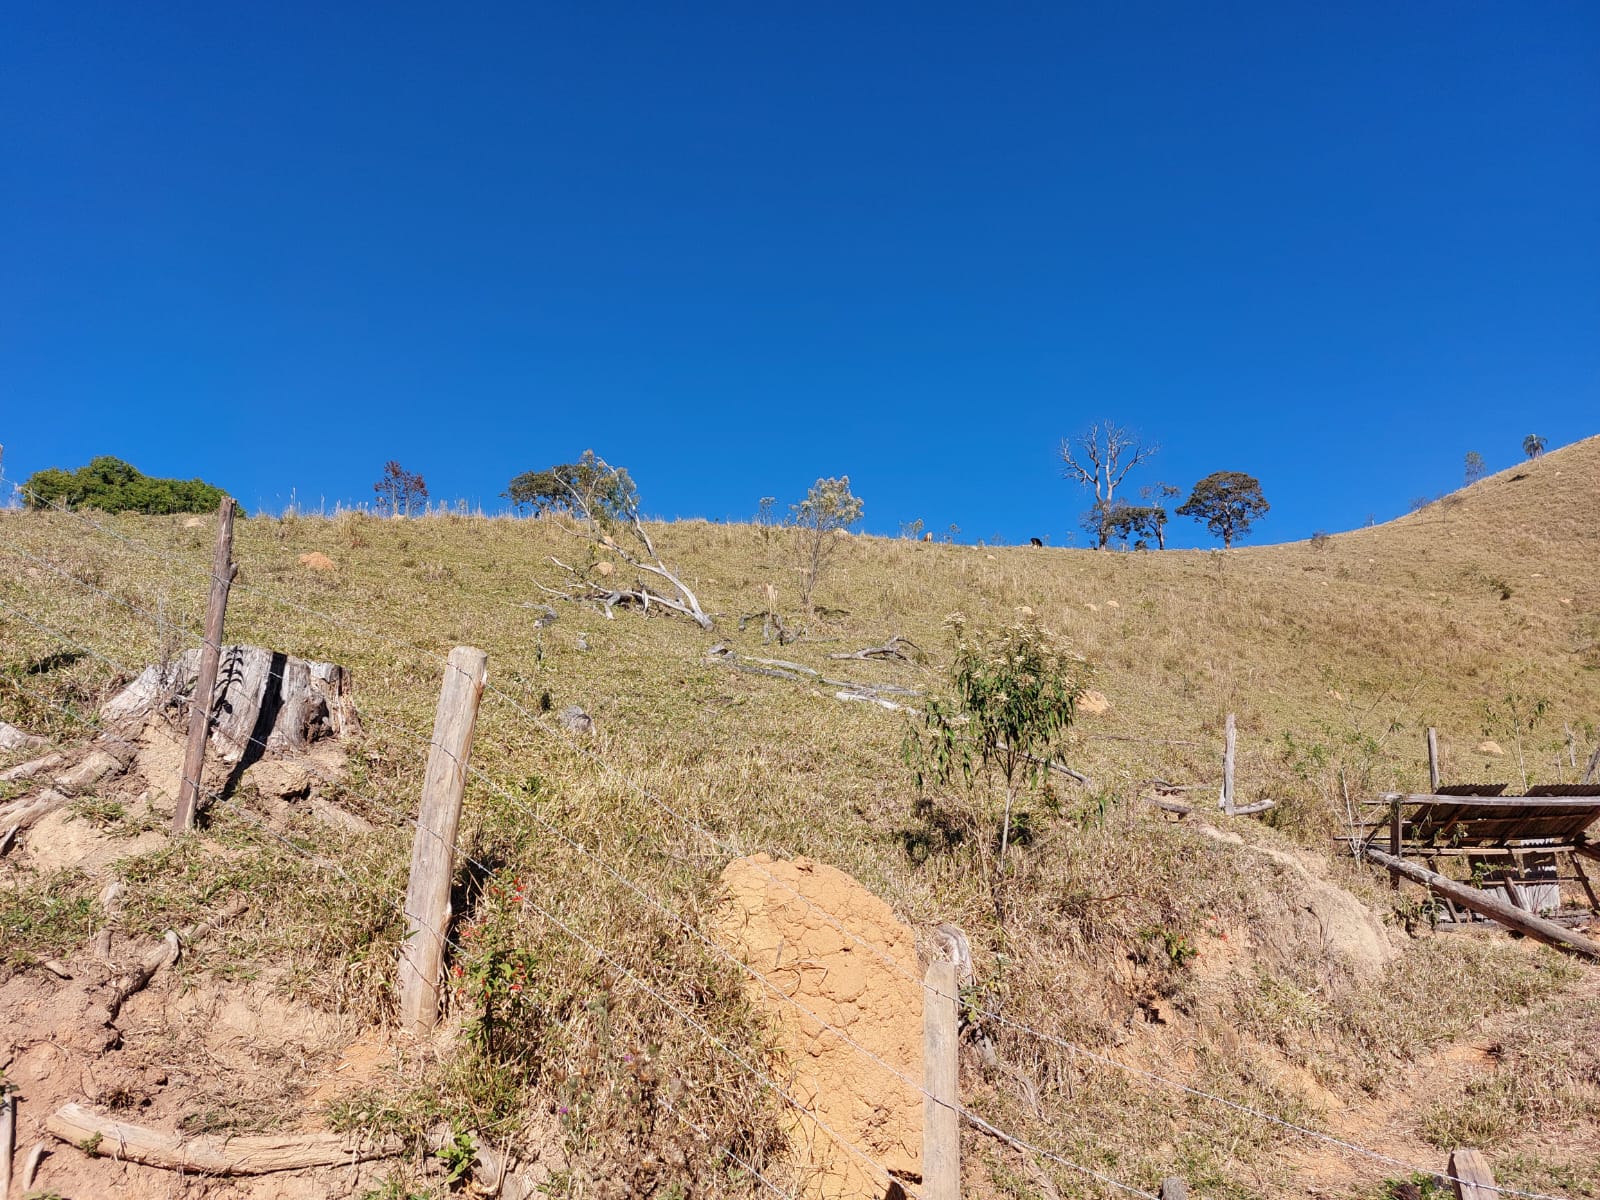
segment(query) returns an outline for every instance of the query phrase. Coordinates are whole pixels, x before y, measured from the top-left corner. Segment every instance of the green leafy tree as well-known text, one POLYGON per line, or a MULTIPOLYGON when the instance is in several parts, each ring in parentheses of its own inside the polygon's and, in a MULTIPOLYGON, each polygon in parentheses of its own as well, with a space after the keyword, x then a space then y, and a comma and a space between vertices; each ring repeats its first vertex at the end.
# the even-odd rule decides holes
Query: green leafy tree
POLYGON ((603 524, 623 520, 638 507, 638 492, 626 469, 610 467, 591 450, 585 450, 577 462, 557 465, 544 470, 525 472, 512 480, 505 495, 519 509, 530 509, 536 514, 565 513, 603 524))
POLYGON ((1530 434, 1524 440, 1522 446, 1524 452, 1529 459, 1534 459, 1541 456, 1545 452, 1547 441, 1542 435, 1530 434))
POLYGON ((426 504, 429 494, 424 478, 421 474, 406 471, 397 460, 389 460, 385 465, 383 476, 373 486, 378 512, 388 514, 411 515, 414 506, 426 504))
POLYGON ((50 467, 35 473, 22 486, 24 502, 31 508, 57 507, 71 509, 89 508, 110 512, 134 512, 157 515, 216 511, 225 494, 222 490, 199 479, 186 481, 145 476, 130 464, 111 456, 100 456, 72 472, 50 467))
POLYGON ((1003 917, 1001 890, 1016 798, 1023 787, 1043 783, 1052 764, 1061 761, 1061 744, 1074 719, 1087 672, 1086 664, 1024 607, 1015 623, 987 635, 973 631, 964 615, 955 613, 947 620, 956 647, 949 673, 950 694, 928 699, 920 719, 908 732, 904 751, 920 792, 929 782, 945 785, 960 780, 971 794, 981 793, 990 776, 999 779, 1004 795, 998 862, 991 888, 1003 917))
POLYGON ((1168 517, 1167 509, 1158 505, 1134 505, 1118 500, 1104 514, 1093 510, 1085 517, 1084 528, 1092 534, 1103 533, 1107 539, 1125 547, 1131 545, 1134 550, 1148 549, 1152 543, 1164 550, 1164 530, 1168 517))
POLYGON ((1485 461, 1480 453, 1474 451, 1470 451, 1465 454, 1464 465, 1465 484, 1470 485, 1482 478, 1486 470, 1485 461))
POLYGON ((849 476, 817 479, 805 499, 791 507, 792 523, 800 532, 799 545, 803 605, 811 610, 816 587, 822 579, 838 547, 841 535, 862 518, 864 507, 862 500, 851 494, 849 476))
POLYGON ((1270 507, 1256 478, 1240 472, 1215 472, 1196 483, 1188 500, 1175 511, 1180 515, 1189 516, 1205 524, 1212 534, 1223 539, 1225 548, 1230 548, 1234 540, 1247 535, 1254 523, 1266 514, 1270 507))

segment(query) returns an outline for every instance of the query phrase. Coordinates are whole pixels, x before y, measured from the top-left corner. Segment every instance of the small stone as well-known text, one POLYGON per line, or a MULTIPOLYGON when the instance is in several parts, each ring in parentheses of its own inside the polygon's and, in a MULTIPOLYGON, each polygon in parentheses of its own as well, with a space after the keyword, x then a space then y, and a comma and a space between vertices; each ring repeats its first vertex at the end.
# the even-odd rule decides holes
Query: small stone
POLYGON ((592 718, 577 705, 570 705, 563 709, 558 718, 562 727, 570 732, 580 734, 588 734, 594 731, 594 723, 592 718))

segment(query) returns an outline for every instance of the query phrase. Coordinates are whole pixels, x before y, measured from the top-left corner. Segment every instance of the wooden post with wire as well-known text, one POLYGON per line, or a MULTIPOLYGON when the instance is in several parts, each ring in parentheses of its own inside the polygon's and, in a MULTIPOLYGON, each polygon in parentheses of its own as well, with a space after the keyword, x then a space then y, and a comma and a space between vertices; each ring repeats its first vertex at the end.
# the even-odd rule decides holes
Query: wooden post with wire
POLYGON ((238 568, 232 561, 233 527, 236 505, 231 497, 224 496, 218 509, 218 532, 207 605, 204 637, 197 680, 191 703, 188 737, 172 827, 175 834, 191 830, 198 806, 205 751, 212 720, 227 601, 238 568))
POLYGON ((487 653, 471 647, 455 647, 449 655, 438 704, 428 760, 404 908, 408 934, 400 949, 399 976, 402 1024, 415 1036, 429 1033, 437 1021, 443 970, 445 939, 451 915, 450 895, 454 871, 454 852, 477 713, 487 677, 487 653))
POLYGON ((1500 1200, 1502 1193, 1496 1185, 1493 1174, 1485 1157, 1475 1149, 1458 1148, 1451 1153, 1447 1168, 1457 1200, 1500 1200))
POLYGON ((1229 815, 1233 815, 1235 807, 1235 775, 1236 723, 1235 714, 1229 712, 1226 717, 1225 735, 1224 772, 1222 788, 1222 810, 1229 815))
POLYGON ((1435 728, 1429 727, 1426 732, 1430 783, 1430 792, 1437 794, 1441 785, 1437 732, 1435 728))
POLYGON ((1187 1200, 1188 1195, 1185 1181, 1179 1177, 1166 1177, 1162 1182, 1159 1194, 1159 1200, 1187 1200))
POLYGON ((960 1116, 958 1070, 957 968, 953 962, 940 960, 930 963, 926 974, 923 1000, 924 1020, 924 1078, 923 1177, 920 1195, 926 1200, 960 1200, 960 1116))

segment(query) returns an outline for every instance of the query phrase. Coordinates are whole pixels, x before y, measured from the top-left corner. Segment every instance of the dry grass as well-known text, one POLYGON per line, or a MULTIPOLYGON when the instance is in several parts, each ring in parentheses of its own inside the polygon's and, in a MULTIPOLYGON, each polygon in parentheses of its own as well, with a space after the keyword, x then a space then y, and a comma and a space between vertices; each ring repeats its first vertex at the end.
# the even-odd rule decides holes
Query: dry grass
MULTIPOLYGON (((1139 780, 1216 781, 1223 714, 1239 714, 1243 796, 1281 802, 1250 841, 1323 856, 1346 820, 1346 798, 1425 782, 1422 729, 1440 728, 1448 778, 1566 779, 1565 728, 1592 747, 1600 714, 1600 606, 1591 583, 1600 548, 1600 440, 1590 439, 1386 525, 1308 543, 1211 553, 1119 554, 848 539, 816 597, 838 611, 782 651, 735 627, 774 584, 796 624, 800 595, 783 532, 689 521, 660 527, 657 537, 718 619, 718 629, 562 605, 555 626, 534 628, 550 554, 575 551, 553 523, 441 515, 413 521, 254 518, 240 525, 228 637, 351 666, 368 728, 343 799, 381 827, 357 842, 305 824, 290 838, 343 868, 332 872, 256 835, 246 819, 219 808, 204 839, 125 866, 140 928, 190 919, 231 890, 273 896, 272 916, 234 934, 233 950, 284 966, 298 995, 384 1020, 407 838, 443 654, 460 642, 488 650, 493 684, 482 711, 463 839, 475 860, 525 882, 527 909, 506 946, 538 963, 539 989, 512 1052, 463 1059, 402 1111, 506 1127, 527 1107, 567 1107, 569 1140, 598 1177, 626 1168, 639 1194, 746 1194, 749 1186, 668 1110, 721 1132, 751 1160, 777 1165, 773 1098, 644 988, 656 989, 740 1054, 760 1057, 764 1041, 727 966, 597 865, 602 860, 698 927, 728 854, 650 802, 655 795, 739 850, 811 855, 849 870, 915 924, 961 923, 978 949, 986 999, 1012 1019, 1291 1116, 1317 1120, 1327 1094, 1360 1105, 1390 1070, 1506 1008, 1563 996, 1580 968, 1504 945, 1417 940, 1381 978, 1363 978, 1328 960, 1290 874, 1262 871, 1260 856, 1155 822, 1133 804, 1139 780), (1011 889, 1028 899, 1004 941, 974 866, 974 832, 916 808, 900 752, 904 718, 812 688, 738 674, 703 660, 713 641, 807 663, 836 676, 926 686, 939 678, 947 612, 1000 622, 1026 604, 1088 657, 1113 711, 1080 721, 1071 758, 1096 784, 1032 796, 1011 889), (1259 950, 1220 989, 1200 985, 1190 953, 1239 928, 1259 950), (594 715, 603 769, 527 714, 571 704, 594 715), (898 632, 927 650, 929 666, 827 660, 898 632), (551 912, 628 969, 604 964, 535 909, 551 912), (1549 702, 1534 728, 1513 729, 1516 697, 1549 702), (296 559, 314 550, 335 559, 336 571, 311 574, 296 559), (1474 750, 1489 735, 1511 752, 1497 759, 1474 750), (583 845, 583 854, 548 833, 545 821, 583 845), (1306 1071, 1313 1090, 1284 1082, 1306 1071)), ((1284 1147, 1281 1134, 1203 1102, 1141 1087, 1017 1031, 995 1030, 1006 1072, 967 1080, 973 1106, 1063 1154, 1147 1188, 1175 1170, 1206 1196, 1258 1195, 1284 1147)), ((0 600, 132 669, 185 643, 128 605, 193 629, 200 621, 212 532, 174 519, 94 518, 161 551, 159 558, 64 515, 0 514, 0 600)), ((0 609, 0 718, 67 741, 114 682, 112 668, 0 609)), ((977 1140, 990 1194, 1030 1194, 1030 1177, 1012 1153, 977 1140)), ((1383 909, 1394 897, 1338 861, 1328 876, 1383 909)), ((1465 1095, 1431 1130, 1493 1106, 1465 1095)), ((484 898, 467 887, 462 912, 479 920, 484 898)), ((62 883, 15 881, 18 897, 62 883)), ((1566 1117, 1533 1104, 1534 1125, 1566 1117)), ((1063 1173, 1064 1194, 1094 1194, 1063 1173)))

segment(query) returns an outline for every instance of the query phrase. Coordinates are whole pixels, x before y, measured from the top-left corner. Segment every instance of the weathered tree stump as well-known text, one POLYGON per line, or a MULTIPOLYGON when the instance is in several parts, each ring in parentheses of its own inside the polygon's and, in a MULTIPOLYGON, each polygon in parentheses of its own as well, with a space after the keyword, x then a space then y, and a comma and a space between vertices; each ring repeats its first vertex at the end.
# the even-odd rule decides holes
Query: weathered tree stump
MULTIPOLYGON (((351 678, 344 666, 309 661, 255 646, 232 645, 223 647, 217 684, 216 713, 211 732, 211 745, 226 756, 257 758, 263 753, 301 752, 325 736, 342 739, 360 731, 359 720, 351 696, 351 678)), ((191 704, 199 672, 200 650, 190 649, 166 665, 152 664, 101 709, 102 718, 117 725, 138 724, 172 705, 191 704)))

